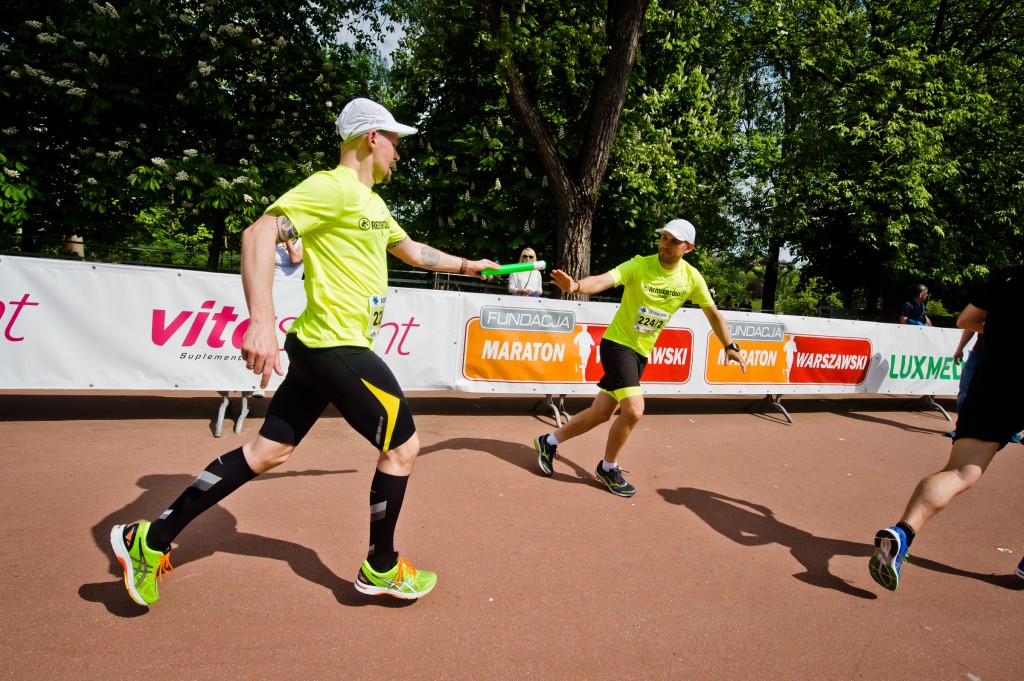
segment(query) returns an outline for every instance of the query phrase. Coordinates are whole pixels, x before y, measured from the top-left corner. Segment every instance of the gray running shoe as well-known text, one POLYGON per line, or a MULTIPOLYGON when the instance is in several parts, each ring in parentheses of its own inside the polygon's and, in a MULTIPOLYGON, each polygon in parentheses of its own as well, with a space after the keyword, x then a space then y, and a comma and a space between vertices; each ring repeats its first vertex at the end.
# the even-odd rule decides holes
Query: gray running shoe
POLYGON ((600 460, 597 465, 596 474, 597 478, 605 484, 613 494, 624 497, 630 497, 635 494, 636 488, 625 480, 618 466, 609 471, 604 470, 600 460))
POLYGON ((557 451, 557 447, 549 444, 547 440, 549 434, 545 434, 536 438, 534 442, 535 449, 538 453, 538 463, 543 475, 550 476, 553 474, 552 461, 558 456, 557 451))

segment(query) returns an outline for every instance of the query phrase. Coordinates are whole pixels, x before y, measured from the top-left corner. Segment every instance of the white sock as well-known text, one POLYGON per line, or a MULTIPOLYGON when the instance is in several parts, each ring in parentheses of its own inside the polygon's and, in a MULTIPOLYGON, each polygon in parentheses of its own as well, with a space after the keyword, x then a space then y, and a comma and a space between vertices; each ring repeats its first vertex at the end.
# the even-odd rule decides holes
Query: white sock
POLYGON ((602 459, 602 471, 608 472, 618 467, 616 463, 610 463, 606 460, 602 459))
POLYGON ((547 443, 552 446, 557 447, 559 443, 557 439, 553 433, 552 433, 547 436, 547 443))

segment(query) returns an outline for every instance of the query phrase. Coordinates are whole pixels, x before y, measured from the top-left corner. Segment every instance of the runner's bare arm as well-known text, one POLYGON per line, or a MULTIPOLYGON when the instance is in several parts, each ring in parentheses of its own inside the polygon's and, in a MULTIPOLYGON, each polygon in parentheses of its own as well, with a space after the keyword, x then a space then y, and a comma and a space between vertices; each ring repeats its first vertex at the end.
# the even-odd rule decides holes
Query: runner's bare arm
POLYGON ((564 292, 570 294, 590 295, 602 292, 614 286, 614 281, 610 273, 606 272, 602 274, 589 276, 579 280, 574 279, 564 271, 555 269, 551 273, 551 281, 564 292))
POLYGON ((277 243, 290 242, 296 238, 298 234, 293 224, 286 215, 272 215, 277 229, 277 243))
POLYGON ((984 332, 984 323, 987 316, 987 311, 977 307, 972 304, 968 304, 958 317, 957 322, 957 327, 966 330, 982 333, 984 332))
POLYGON ((458 273, 484 278, 480 273, 485 269, 497 268, 499 264, 489 259, 472 260, 442 252, 429 245, 420 243, 406 237, 400 241, 388 246, 388 252, 411 266, 436 271, 458 273))
POLYGON ((242 282, 249 313, 250 321, 242 343, 241 354, 248 368, 258 375, 262 375, 261 388, 265 388, 269 381, 271 370, 282 376, 275 326, 276 319, 272 293, 274 272, 274 249, 281 231, 279 216, 263 215, 242 233, 242 282))
POLYGON ((969 341, 975 336, 975 332, 971 330, 965 329, 962 333, 957 347, 953 355, 954 363, 959 365, 963 358, 963 353, 969 341))
MULTIPOLYGON (((721 313, 713 303, 711 306, 701 308, 713 330, 716 336, 724 347, 734 342, 731 336, 727 323, 721 313)), ((739 364, 743 372, 746 373, 746 362, 739 350, 733 349, 727 349, 726 354, 730 362, 735 362, 739 364)))

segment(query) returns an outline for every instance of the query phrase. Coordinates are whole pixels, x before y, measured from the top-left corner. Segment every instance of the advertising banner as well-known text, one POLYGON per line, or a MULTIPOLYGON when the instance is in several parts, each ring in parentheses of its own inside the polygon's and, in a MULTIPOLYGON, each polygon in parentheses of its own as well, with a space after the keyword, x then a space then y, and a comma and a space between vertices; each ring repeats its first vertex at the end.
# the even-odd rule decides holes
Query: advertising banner
MULTIPOLYGON (((239 352, 249 321, 239 276, 158 268, 70 262, 3 256, 0 265, 0 389, 253 390, 257 379, 246 370, 239 352)), ((885 393, 915 395, 954 395, 961 368, 951 360, 960 336, 959 330, 726 311, 723 315, 748 364, 746 373, 728 362, 701 309, 682 308, 668 320, 647 363, 643 379, 645 394, 748 394, 885 393)), ((618 305, 491 294, 391 288, 382 303, 385 314, 374 346, 407 391, 451 389, 481 393, 594 394, 601 375, 600 343, 618 305)), ((282 347, 288 327, 305 306, 302 282, 280 280, 273 286, 278 336, 282 347)), ((282 367, 287 370, 287 356, 281 353, 282 367)), ((275 374, 269 389, 281 384, 275 374)))

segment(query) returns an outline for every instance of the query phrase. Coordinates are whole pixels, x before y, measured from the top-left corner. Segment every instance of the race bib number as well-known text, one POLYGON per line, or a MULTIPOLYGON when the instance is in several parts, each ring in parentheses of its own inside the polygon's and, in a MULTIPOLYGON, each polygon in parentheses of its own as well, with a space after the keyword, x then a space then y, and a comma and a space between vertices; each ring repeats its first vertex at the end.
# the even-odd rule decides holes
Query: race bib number
POLYGON ((634 321, 633 330, 642 333, 647 333, 660 332, 666 325, 670 317, 668 313, 651 308, 644 307, 640 307, 634 321))
POLYGON ((386 295, 373 295, 369 297, 368 308, 368 317, 366 335, 371 338, 376 338, 383 319, 386 302, 386 295))

